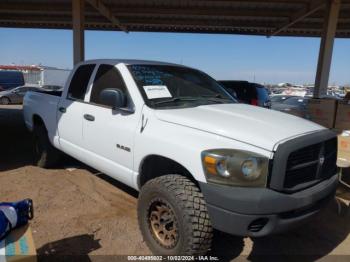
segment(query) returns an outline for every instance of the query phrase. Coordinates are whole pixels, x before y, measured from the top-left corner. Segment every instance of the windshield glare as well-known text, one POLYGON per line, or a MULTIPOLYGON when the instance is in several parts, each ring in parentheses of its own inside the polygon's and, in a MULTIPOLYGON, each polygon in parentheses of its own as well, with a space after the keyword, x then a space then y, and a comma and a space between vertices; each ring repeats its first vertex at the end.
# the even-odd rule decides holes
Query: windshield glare
POLYGON ((179 66, 161 65, 129 65, 128 67, 147 105, 153 108, 169 108, 190 107, 208 104, 221 103, 233 103, 237 102, 222 88, 222 86, 209 76, 197 70, 179 66))

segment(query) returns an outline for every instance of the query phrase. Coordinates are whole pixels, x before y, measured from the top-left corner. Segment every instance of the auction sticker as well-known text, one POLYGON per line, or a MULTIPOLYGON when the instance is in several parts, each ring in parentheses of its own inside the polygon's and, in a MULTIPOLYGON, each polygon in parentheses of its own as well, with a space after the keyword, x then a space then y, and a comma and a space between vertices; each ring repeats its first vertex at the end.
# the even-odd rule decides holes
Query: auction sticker
POLYGON ((148 85, 143 87, 146 93, 148 99, 166 98, 171 98, 172 96, 169 91, 166 85, 148 85))

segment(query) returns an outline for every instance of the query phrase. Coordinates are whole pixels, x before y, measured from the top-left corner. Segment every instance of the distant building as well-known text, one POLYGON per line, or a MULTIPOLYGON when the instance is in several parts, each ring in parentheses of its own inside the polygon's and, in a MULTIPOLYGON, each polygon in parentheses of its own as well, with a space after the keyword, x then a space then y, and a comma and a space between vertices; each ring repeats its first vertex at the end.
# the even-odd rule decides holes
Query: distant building
POLYGON ((280 83, 276 85, 279 87, 291 87, 294 85, 290 83, 280 83))
POLYGON ((0 70, 19 71, 23 72, 24 79, 26 84, 39 85, 39 86, 48 85, 56 85, 63 86, 67 79, 71 70, 67 69, 61 69, 53 67, 42 66, 34 65, 0 65, 0 70))

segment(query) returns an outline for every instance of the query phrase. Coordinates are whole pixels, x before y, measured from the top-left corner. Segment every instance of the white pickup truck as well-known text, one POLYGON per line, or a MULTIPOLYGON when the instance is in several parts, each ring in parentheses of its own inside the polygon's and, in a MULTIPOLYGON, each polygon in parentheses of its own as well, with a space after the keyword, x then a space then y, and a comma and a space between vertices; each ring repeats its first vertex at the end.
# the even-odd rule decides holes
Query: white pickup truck
POLYGON ((166 63, 134 60, 92 60, 77 64, 69 77, 63 92, 28 92, 24 99, 24 116, 27 127, 34 133, 37 164, 42 167, 50 167, 56 163, 61 151, 140 191, 138 203, 138 218, 141 231, 145 241, 154 254, 203 254, 210 250, 213 228, 236 235, 259 237, 288 230, 312 217, 334 196, 338 180, 336 162, 337 146, 336 135, 328 129, 303 119, 275 111, 238 103, 213 79, 204 73, 184 66, 166 63))

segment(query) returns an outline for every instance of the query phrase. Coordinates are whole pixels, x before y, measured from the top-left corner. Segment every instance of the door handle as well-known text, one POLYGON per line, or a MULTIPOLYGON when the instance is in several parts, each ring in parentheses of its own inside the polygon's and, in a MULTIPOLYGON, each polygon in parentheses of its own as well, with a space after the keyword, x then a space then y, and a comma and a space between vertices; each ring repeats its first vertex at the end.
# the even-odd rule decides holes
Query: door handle
POLYGON ((89 121, 94 121, 95 119, 95 117, 89 114, 84 114, 84 118, 89 121))
POLYGON ((59 107, 59 111, 62 113, 66 113, 66 108, 64 107, 59 107))

